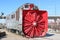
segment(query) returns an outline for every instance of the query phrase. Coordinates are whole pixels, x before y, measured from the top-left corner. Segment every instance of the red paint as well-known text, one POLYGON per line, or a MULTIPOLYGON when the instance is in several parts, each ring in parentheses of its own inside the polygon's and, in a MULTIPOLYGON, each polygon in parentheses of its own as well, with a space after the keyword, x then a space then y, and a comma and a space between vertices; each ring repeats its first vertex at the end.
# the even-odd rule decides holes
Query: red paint
POLYGON ((28 10, 31 10, 34 6, 34 4, 30 4, 29 7, 30 5, 30 9, 28 10))
POLYGON ((38 10, 23 10, 23 31, 26 36, 30 37, 34 37, 45 36, 48 29, 48 19, 47 12, 46 11, 38 10))

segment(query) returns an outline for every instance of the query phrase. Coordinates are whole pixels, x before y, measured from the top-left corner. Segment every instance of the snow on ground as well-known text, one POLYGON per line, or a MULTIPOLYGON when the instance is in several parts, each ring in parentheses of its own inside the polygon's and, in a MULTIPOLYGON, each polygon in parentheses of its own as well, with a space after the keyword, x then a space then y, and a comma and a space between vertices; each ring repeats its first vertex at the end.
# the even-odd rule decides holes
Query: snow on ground
POLYGON ((9 32, 4 29, 0 29, 0 31, 5 31, 7 34, 7 36, 3 38, 0 39, 1 40, 60 40, 60 34, 54 33, 56 32, 48 31, 46 36, 44 37, 32 38, 27 38, 23 36, 19 35, 9 32))

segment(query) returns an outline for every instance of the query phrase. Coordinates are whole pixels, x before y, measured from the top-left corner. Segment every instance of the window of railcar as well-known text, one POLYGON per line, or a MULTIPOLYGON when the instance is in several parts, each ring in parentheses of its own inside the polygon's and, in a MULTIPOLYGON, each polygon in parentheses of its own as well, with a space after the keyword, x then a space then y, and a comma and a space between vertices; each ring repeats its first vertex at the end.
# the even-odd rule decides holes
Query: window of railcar
POLYGON ((11 15, 12 20, 14 17, 15 19, 15 14, 11 15))
POLYGON ((25 8, 28 8, 30 6, 26 5, 25 4, 25 8))
POLYGON ((34 9, 32 10, 38 10, 38 7, 36 6, 32 8, 34 9))

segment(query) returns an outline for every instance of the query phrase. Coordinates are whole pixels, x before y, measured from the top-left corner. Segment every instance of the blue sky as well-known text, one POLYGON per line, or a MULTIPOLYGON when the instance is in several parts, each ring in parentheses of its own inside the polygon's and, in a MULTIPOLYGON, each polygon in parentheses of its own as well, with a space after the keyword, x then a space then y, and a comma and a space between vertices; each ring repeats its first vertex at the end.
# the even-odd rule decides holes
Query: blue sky
MULTIPOLYGON (((11 12, 14 12, 17 8, 26 3, 33 3, 39 7, 39 9, 41 9, 41 10, 47 10, 48 11, 48 16, 60 16, 60 0, 0 0, 0 12, 4 12, 5 13, 5 15, 7 15, 10 14, 11 12), (55 11, 57 11, 55 12, 55 11), (56 10, 55 10, 56 9, 56 10)), ((0 13, 1 16, 1 13, 0 13)))
MULTIPOLYGON (((38 6, 40 10, 47 10, 48 12, 48 16, 60 16, 60 0, 0 0, 0 16, 2 11, 5 15, 11 14, 9 13, 16 11, 17 8, 26 3, 33 3, 38 6)), ((6 21, 4 19, 0 19, 0 23, 4 23, 6 21)))

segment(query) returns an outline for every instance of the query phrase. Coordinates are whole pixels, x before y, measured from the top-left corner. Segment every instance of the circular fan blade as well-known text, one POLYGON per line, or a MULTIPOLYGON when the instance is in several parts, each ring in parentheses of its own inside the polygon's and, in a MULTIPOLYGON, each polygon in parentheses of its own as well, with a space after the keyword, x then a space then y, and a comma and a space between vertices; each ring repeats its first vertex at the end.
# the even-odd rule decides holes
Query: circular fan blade
POLYGON ((25 35, 31 37, 35 37, 44 36, 46 33, 46 25, 45 27, 46 23, 45 25, 46 21, 45 23, 46 20, 43 18, 44 17, 35 12, 30 11, 30 12, 27 13, 25 17, 24 15, 23 26, 23 31, 25 35))

